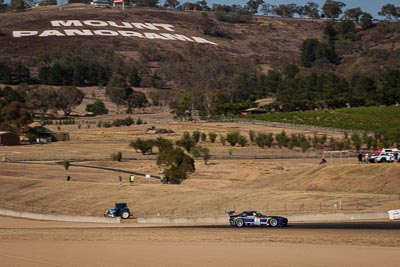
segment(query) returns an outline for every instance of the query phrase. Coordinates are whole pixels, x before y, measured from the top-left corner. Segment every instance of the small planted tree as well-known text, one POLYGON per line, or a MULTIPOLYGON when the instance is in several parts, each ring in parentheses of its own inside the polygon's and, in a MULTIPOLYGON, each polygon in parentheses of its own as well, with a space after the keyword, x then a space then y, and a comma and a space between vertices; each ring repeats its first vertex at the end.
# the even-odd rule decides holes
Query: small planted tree
POLYGON ((238 143, 241 147, 245 147, 248 143, 247 138, 244 136, 240 135, 238 139, 238 143))
POLYGON ((208 148, 203 148, 201 152, 202 153, 202 157, 204 161, 205 165, 207 165, 210 158, 211 158, 210 151, 208 148))
POLYGON ((207 134, 205 133, 201 133, 201 141, 205 142, 207 138, 207 134))
POLYGON ((67 170, 68 170, 70 166, 70 162, 68 160, 64 160, 63 165, 66 171, 67 170))
POLYGON ((287 136, 285 131, 280 132, 282 133, 276 135, 275 138, 278 144, 279 148, 286 147, 288 143, 290 138, 287 136))
POLYGON ((120 152, 113 153, 111 156, 111 159, 114 161, 120 162, 122 159, 122 152, 118 151, 120 152))
POLYGON ((194 131, 192 135, 193 137, 193 141, 194 139, 195 143, 198 143, 200 140, 201 133, 198 131, 194 131))
POLYGON ((209 139, 211 143, 215 143, 217 135, 216 133, 212 132, 210 133, 208 133, 209 139))
POLYGON ((250 130, 249 133, 250 142, 253 143, 255 143, 256 135, 254 131, 252 130, 250 130))
POLYGON ((179 140, 176 141, 176 145, 177 145, 184 148, 189 154, 191 150, 196 144, 197 143, 194 138, 189 135, 188 133, 184 133, 183 138, 179 140))
POLYGON ((233 133, 228 133, 226 136, 226 140, 231 146, 235 146, 239 141, 240 133, 238 132, 231 132, 233 133))

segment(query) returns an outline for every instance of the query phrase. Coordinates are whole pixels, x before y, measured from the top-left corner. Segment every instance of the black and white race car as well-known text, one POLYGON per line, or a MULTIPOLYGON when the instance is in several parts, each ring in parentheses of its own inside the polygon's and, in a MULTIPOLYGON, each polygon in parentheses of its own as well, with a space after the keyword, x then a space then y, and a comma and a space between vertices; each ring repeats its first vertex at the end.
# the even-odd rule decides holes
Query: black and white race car
POLYGON ((288 219, 284 217, 278 216, 268 216, 261 213, 257 211, 244 211, 236 216, 235 211, 225 211, 230 217, 229 222, 231 226, 241 227, 246 226, 264 226, 279 227, 283 227, 288 225, 288 219))

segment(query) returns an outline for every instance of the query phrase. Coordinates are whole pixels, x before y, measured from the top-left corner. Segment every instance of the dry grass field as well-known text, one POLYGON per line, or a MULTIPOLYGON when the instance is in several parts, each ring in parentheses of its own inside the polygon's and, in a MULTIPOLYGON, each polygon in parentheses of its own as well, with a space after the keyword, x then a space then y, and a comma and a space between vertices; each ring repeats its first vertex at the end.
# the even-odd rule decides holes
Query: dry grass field
MULTIPOLYGON (((246 136, 250 131, 278 133, 283 130, 295 134, 298 130, 274 128, 252 124, 194 122, 175 122, 168 111, 148 110, 135 113, 131 117, 144 119, 148 124, 125 127, 97 128, 96 121, 124 118, 126 114, 109 115, 93 118, 77 118, 81 125, 50 126, 53 130, 69 132, 71 141, 0 148, 0 158, 10 159, 0 163, 0 208, 19 210, 36 213, 102 216, 105 209, 113 206, 115 201, 126 201, 136 217, 223 217, 225 209, 257 209, 265 213, 279 215, 382 211, 400 207, 400 164, 358 164, 355 157, 328 159, 328 165, 318 165, 322 151, 310 151, 303 153, 297 149, 262 149, 255 146, 239 147, 224 146, 220 143, 200 142, 201 146, 209 148, 213 157, 206 166, 202 159, 196 159, 196 171, 180 185, 161 184, 159 180, 137 176, 134 187, 128 185, 128 172, 160 175, 162 171, 156 165, 156 155, 141 155, 128 146, 129 142, 137 138, 155 138, 159 135, 145 133, 150 126, 175 131, 161 136, 173 140, 179 139, 185 131, 216 132, 219 136, 235 130, 246 136), (110 155, 121 150, 124 156, 121 162, 111 161, 110 155), (67 172, 62 165, 62 160, 71 160, 71 166, 67 172), (124 178, 122 187, 118 185, 118 175, 124 178), (68 174, 72 177, 72 181, 65 181, 68 174)), ((366 225, 312 225, 292 224, 286 229, 237 229, 224 225, 156 225, 138 224, 132 219, 118 225, 37 221, 0 217, 0 262, 5 266, 170 266, 294 266, 298 267, 321 266, 348 266, 357 267, 374 266, 384 262, 385 266, 398 266, 400 239, 397 223, 377 222, 366 225)), ((313 135, 313 131, 303 133, 313 135)))
MULTIPOLYGON (((280 132, 282 129, 250 124, 194 122, 175 122, 168 111, 163 112, 135 114, 131 117, 144 119, 149 124, 124 127, 98 128, 95 123, 89 127, 74 125, 62 125, 60 130, 51 125, 52 130, 70 132, 70 141, 36 145, 26 145, 14 147, 1 147, 0 153, 12 162, 1 162, 0 186, 0 206, 37 212, 101 216, 105 209, 113 205, 114 201, 127 201, 135 216, 199 217, 223 216, 225 209, 243 210, 248 209, 258 209, 262 211, 283 214, 340 212, 353 211, 382 211, 399 206, 400 178, 400 164, 358 164, 356 158, 328 159, 328 164, 324 166, 318 164, 321 151, 311 151, 304 153, 298 150, 280 149, 262 149, 255 146, 239 147, 224 146, 220 143, 200 142, 202 146, 209 148, 213 157, 206 166, 201 158, 196 159, 196 172, 180 185, 162 185, 159 180, 138 176, 134 186, 128 186, 128 172, 138 172, 146 174, 159 175, 163 172, 155 163, 156 155, 142 155, 129 147, 129 142, 137 138, 155 138, 159 135, 146 134, 146 129, 152 126, 175 131, 161 136, 175 141, 181 137, 184 131, 216 132, 220 136, 232 131, 237 131, 246 136, 250 130, 257 132, 280 132), (122 150, 124 157, 121 163, 112 161, 110 155, 122 150), (67 172, 61 164, 63 160, 71 160, 71 167, 67 172), (124 180, 122 187, 117 184, 120 174, 124 180), (66 181, 67 174, 73 178, 71 182, 66 181)), ((122 114, 90 119, 95 120, 106 120, 127 115, 122 114)), ((284 129, 289 133, 297 130, 284 129)))

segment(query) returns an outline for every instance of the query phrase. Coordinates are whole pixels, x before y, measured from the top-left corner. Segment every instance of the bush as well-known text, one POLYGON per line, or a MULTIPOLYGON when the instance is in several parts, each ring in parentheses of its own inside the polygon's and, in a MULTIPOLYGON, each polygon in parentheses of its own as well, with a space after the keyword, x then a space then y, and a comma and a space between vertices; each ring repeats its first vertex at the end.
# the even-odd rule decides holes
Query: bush
POLYGON ((93 104, 87 104, 85 111, 88 112, 92 113, 96 115, 108 114, 108 109, 106 108, 104 103, 100 100, 96 100, 93 104))
POLYGON ((184 134, 182 139, 176 141, 176 145, 177 145, 184 148, 188 153, 190 153, 192 148, 196 145, 196 141, 195 141, 194 137, 192 137, 186 132, 184 134))
POLYGON ((134 148, 136 151, 140 150, 143 155, 147 154, 151 154, 152 152, 153 147, 155 143, 154 140, 142 140, 141 138, 137 138, 135 141, 131 141, 129 145, 129 146, 134 148))
POLYGON ((235 146, 239 141, 240 133, 238 132, 234 132, 232 133, 228 133, 226 136, 226 140, 231 146, 235 146))
POLYGON ((201 133, 201 141, 205 142, 206 141, 207 137, 206 133, 201 133))
POLYGON ((215 143, 217 135, 216 133, 212 132, 208 134, 210 142, 213 143, 215 143))
POLYGON ((254 131, 252 130, 250 130, 249 133, 250 142, 253 143, 255 142, 256 135, 254 131))
POLYGON ((200 141, 200 137, 201 133, 198 131, 194 131, 192 135, 193 137, 193 141, 194 139, 195 143, 198 143, 200 141))
POLYGON ((111 159, 114 161, 116 161, 120 162, 122 159, 122 152, 118 151, 120 152, 113 153, 111 156, 111 159))
POLYGON ((64 160, 63 165, 66 171, 67 170, 68 170, 70 166, 70 162, 68 160, 64 160))
POLYGON ((238 142, 241 147, 244 147, 248 144, 247 139, 245 136, 240 135, 238 138, 238 142))
POLYGON ((255 141, 258 147, 265 148, 266 146, 271 147, 273 142, 273 135, 272 133, 266 134, 262 133, 258 133, 257 137, 256 137, 255 141))

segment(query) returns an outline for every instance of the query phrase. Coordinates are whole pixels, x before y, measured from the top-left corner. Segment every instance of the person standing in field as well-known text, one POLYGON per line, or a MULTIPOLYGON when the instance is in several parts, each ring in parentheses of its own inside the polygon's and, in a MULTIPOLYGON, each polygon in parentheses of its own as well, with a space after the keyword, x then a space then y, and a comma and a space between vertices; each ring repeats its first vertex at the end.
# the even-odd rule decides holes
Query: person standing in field
POLYGON ((135 177, 134 175, 130 175, 129 180, 131 187, 134 183, 135 177))
POLYGON ((360 163, 362 163, 362 157, 363 157, 361 152, 359 152, 357 157, 358 157, 359 164, 360 163))
POLYGON ((122 176, 119 176, 118 180, 119 186, 122 186, 122 176))

